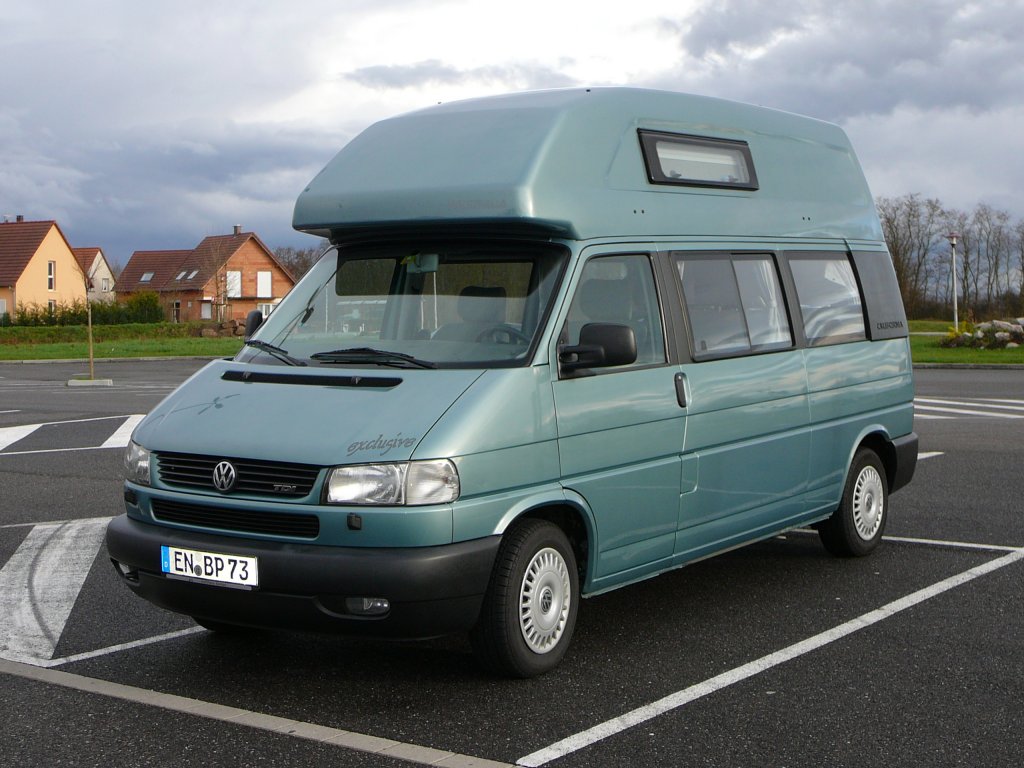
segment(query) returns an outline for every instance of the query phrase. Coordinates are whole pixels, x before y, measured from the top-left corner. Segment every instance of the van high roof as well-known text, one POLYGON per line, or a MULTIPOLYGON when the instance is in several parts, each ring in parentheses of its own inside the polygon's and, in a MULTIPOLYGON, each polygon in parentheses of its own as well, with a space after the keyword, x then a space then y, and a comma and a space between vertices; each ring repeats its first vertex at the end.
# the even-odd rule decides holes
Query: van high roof
POLYGON ((883 239, 873 199, 848 138, 839 127, 810 118, 723 100, 671 92, 613 87, 530 92, 443 104, 378 122, 357 136, 313 179, 296 201, 293 227, 338 241, 402 231, 453 227, 460 232, 527 234, 582 240, 603 237, 718 237, 833 238, 877 242, 883 239))

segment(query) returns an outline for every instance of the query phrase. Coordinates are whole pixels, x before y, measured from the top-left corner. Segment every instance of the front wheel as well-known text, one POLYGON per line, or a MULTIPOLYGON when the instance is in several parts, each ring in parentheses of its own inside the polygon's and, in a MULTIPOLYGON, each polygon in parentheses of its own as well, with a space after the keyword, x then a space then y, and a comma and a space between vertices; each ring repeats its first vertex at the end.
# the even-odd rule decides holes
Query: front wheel
POLYGON ((492 670, 509 676, 527 678, 545 673, 556 667, 565 654, 573 632, 579 603, 578 573, 574 553, 563 531, 551 522, 529 518, 506 533, 500 548, 478 621, 470 636, 475 652, 483 664, 492 670))
POLYGON ((831 517, 819 524, 818 533, 826 549, 834 555, 847 557, 866 555, 876 548, 882 537, 888 514, 888 485, 883 464, 875 451, 863 447, 856 455, 849 471, 840 505, 831 517))

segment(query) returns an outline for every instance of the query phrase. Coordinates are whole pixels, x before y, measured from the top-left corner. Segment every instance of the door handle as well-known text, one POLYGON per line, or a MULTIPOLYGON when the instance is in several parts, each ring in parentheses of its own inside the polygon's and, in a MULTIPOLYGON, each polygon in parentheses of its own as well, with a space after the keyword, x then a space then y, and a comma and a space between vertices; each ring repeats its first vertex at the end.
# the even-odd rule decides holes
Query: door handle
POLYGON ((680 407, 685 408, 687 407, 686 387, 686 376, 682 373, 676 373, 674 379, 677 401, 680 407))

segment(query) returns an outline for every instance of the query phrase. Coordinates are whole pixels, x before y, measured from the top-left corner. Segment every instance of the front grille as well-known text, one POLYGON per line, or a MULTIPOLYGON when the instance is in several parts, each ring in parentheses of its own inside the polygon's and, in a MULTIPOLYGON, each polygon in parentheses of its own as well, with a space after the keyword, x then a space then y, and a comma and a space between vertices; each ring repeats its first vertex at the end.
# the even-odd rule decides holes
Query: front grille
POLYGON ((311 465, 209 456, 175 453, 158 453, 157 457, 159 477, 164 484, 173 487, 208 490, 217 490, 213 483, 214 468, 223 460, 230 461, 235 468, 237 479, 231 492, 279 497, 303 497, 310 493, 320 471, 319 467, 311 465))
POLYGON ((315 539, 319 534, 319 517, 311 514, 292 514, 264 511, 240 510, 200 506, 159 499, 152 499, 153 516, 158 520, 199 527, 249 533, 315 539))

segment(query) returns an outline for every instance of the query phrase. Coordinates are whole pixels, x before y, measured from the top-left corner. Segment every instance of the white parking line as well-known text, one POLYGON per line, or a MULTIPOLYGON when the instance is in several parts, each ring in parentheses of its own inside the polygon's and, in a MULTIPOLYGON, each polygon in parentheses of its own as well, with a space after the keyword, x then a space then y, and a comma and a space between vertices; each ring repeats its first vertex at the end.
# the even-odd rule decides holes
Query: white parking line
POLYGON ((510 764, 343 730, 199 700, 36 666, 0 659, 0 673, 155 707, 160 709, 304 739, 420 764, 448 768, 514 768, 510 764))
POLYGON ((939 399, 931 398, 915 397, 914 404, 921 403, 970 407, 981 407, 1010 410, 1019 411, 1024 411, 1024 402, 1017 400, 981 399, 975 398, 963 400, 939 399))
POLYGON ((1024 419, 1024 414, 1014 414, 965 409, 963 408, 954 408, 929 405, 919 405, 915 403, 915 417, 918 411, 923 411, 945 413, 1008 419, 1024 419))
POLYGON ((915 592, 824 632, 699 683, 559 741, 517 760, 517 765, 535 767, 541 766, 699 699, 818 649, 868 627, 916 605, 977 578, 1024 559, 1024 548, 1016 548, 1007 554, 915 592))

